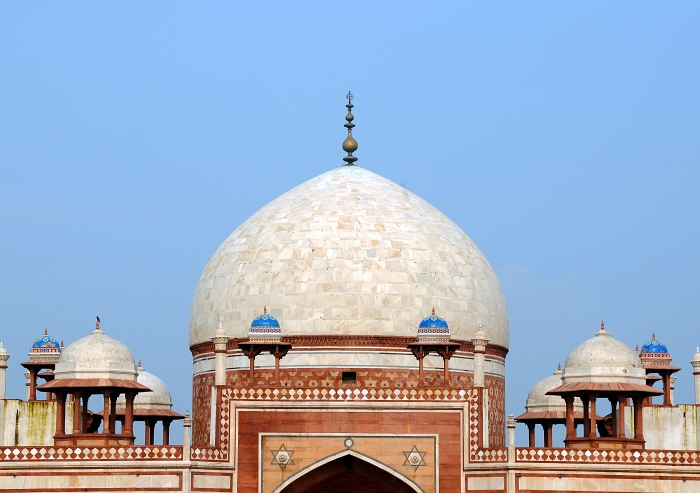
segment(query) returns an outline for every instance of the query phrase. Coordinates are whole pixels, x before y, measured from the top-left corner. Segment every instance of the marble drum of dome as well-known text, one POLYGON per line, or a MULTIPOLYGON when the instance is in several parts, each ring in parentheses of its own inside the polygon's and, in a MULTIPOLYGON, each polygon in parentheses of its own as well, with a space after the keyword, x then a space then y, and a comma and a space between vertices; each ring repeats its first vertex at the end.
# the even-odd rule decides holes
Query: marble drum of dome
POLYGON ((441 212, 412 193, 389 180, 356 166, 341 166, 310 180, 269 203, 237 228, 216 251, 206 266, 196 287, 190 318, 190 345, 211 341, 220 322, 228 337, 247 338, 251 321, 260 314, 265 304, 281 325, 283 335, 333 335, 416 336, 416 326, 430 313, 432 306, 448 322, 454 339, 472 339, 480 326, 492 343, 508 348, 509 330, 506 306, 500 285, 489 263, 468 236, 441 212))

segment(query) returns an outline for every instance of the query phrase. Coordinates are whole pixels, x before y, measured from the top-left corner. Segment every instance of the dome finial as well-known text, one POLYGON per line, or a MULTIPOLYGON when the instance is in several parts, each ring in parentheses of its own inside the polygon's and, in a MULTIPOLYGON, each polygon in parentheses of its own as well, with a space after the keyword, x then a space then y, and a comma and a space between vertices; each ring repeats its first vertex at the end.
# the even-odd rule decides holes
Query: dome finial
POLYGON ((96 316, 96 331, 100 331, 100 320, 99 316, 96 316))
POLYGON ((47 336, 48 334, 48 328, 45 328, 45 330, 44 335, 47 336))
POLYGON ((561 365, 562 364, 558 363, 558 367, 557 371, 561 371, 561 365))
POLYGON ((652 336, 652 340, 656 340, 655 334, 653 331, 652 336))
POLYGON ((435 316, 436 314, 435 308, 433 306, 432 311, 432 315, 435 316))
POLYGON ((348 103, 346 106, 348 109, 348 113, 345 118, 347 122, 344 126, 348 129, 348 137, 343 141, 342 148, 349 155, 343 158, 347 166, 353 165, 359 159, 351 154, 357 150, 358 146, 357 142, 352 135, 352 129, 356 126, 351 122, 355 119, 352 113, 352 108, 355 106, 351 103, 354 98, 350 91, 346 96, 348 103))
POLYGON ((610 333, 609 333, 605 330, 605 326, 604 321, 601 321, 601 324, 600 329, 596 334, 595 332, 595 337, 603 336, 610 337, 610 333))
POLYGON ((265 304, 263 314, 267 314, 267 309, 265 304))

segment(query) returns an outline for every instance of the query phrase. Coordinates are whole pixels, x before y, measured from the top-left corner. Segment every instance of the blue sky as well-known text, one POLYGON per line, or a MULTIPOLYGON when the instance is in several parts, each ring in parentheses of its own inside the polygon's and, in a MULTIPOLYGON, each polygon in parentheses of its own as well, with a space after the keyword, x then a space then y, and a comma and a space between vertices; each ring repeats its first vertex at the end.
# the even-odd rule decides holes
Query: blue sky
POLYGON ((24 395, 20 363, 44 328, 67 344, 89 333, 99 313, 105 331, 129 345, 145 367, 169 383, 178 410, 190 409, 191 362, 187 340, 189 309, 196 282, 207 260, 226 236, 257 209, 297 184, 341 164, 345 95, 350 88, 355 96, 359 164, 400 184, 441 209, 469 234, 493 265, 505 292, 511 322, 511 351, 508 357, 507 411, 520 414, 529 387, 555 369, 573 347, 593 335, 603 318, 612 334, 632 346, 646 342, 654 330, 682 368, 677 385, 677 402, 693 400, 690 359, 700 341, 698 235, 700 220, 700 64, 700 7, 694 2, 553 2, 253 3, 154 2, 1 3, 0 10, 0 338, 11 353, 8 395, 24 395))

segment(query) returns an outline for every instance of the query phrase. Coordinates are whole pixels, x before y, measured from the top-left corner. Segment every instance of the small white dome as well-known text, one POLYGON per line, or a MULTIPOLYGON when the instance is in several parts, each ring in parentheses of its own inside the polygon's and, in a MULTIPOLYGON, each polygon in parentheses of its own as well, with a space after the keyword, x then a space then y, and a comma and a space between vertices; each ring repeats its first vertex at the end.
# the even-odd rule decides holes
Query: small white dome
POLYGON ((592 338, 584 342, 571 351, 567 357, 562 377, 563 384, 585 382, 613 382, 646 385, 646 372, 643 368, 638 354, 630 347, 622 342, 612 338, 601 323, 601 330, 592 338))
MULTIPOLYGON (((559 412, 566 413, 566 408, 565 402, 562 397, 553 395, 546 395, 547 392, 562 385, 562 371, 559 370, 548 377, 535 384, 531 389, 528 395, 526 403, 526 412, 559 412)), ((583 412, 582 402, 577 397, 574 402, 574 410, 577 412, 583 412)))
POLYGON ((62 351, 54 372, 57 379, 82 378, 106 378, 136 381, 136 367, 133 354, 127 346, 113 338, 108 336, 100 330, 98 325, 97 329, 88 335, 69 345, 62 351))
MULTIPOLYGON (((136 409, 165 409, 170 410, 172 407, 172 402, 168 386, 160 379, 154 375, 146 371, 141 367, 139 362, 137 369, 137 382, 151 389, 152 392, 138 393, 134 401, 134 405, 136 409)), ((117 401, 117 407, 125 407, 125 399, 121 394, 117 401)))

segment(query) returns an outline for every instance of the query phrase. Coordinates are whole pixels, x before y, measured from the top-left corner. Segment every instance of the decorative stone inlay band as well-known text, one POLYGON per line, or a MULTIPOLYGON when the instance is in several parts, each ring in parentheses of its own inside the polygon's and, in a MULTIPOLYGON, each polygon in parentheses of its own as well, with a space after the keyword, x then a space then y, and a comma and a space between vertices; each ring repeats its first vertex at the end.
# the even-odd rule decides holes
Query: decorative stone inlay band
POLYGON ((39 446, 26 446, 22 447, 0 447, 0 461, 70 460, 183 460, 183 446, 141 446, 100 448, 96 447, 61 447, 39 446))
POLYGON ((191 460, 196 461, 205 461, 220 462, 227 461, 229 457, 230 425, 230 403, 233 394, 231 389, 222 389, 220 396, 219 415, 217 420, 218 426, 218 442, 217 446, 193 447, 191 450, 191 460))
POLYGON ((229 389, 232 394, 232 399, 251 400, 330 400, 349 401, 374 400, 392 401, 396 400, 433 401, 466 401, 468 390, 448 389, 443 390, 437 389, 344 389, 306 388, 235 388, 229 389))
POLYGON ((502 447, 486 448, 479 447, 481 446, 480 438, 483 434, 483 430, 480 426, 480 403, 481 389, 470 389, 468 396, 468 412, 467 421, 469 440, 469 458, 470 462, 507 462, 507 448, 502 447))
POLYGON ((672 450, 611 450, 591 449, 587 450, 569 449, 521 448, 516 448, 516 462, 542 462, 559 463, 563 462, 592 463, 616 463, 680 465, 700 465, 700 451, 672 450))

